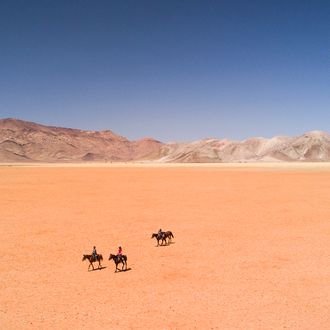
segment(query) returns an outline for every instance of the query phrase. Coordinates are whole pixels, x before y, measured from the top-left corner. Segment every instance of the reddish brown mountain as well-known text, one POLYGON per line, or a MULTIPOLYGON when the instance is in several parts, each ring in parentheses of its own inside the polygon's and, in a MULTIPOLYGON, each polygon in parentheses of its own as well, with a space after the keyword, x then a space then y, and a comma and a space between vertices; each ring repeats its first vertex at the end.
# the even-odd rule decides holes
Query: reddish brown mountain
POLYGON ((14 119, 4 119, 0 121, 0 161, 5 162, 18 162, 22 161, 45 162, 71 162, 94 161, 125 161, 149 159, 153 159, 159 156, 162 143, 150 138, 137 141, 131 141, 108 130, 104 131, 88 131, 76 129, 47 126, 25 121, 14 119))
POLYGON ((124 137, 114 134, 111 130, 101 131, 88 131, 76 129, 47 126, 15 119, 2 119, 0 123, 0 162, 78 162, 137 161, 178 162, 229 162, 284 161, 330 161, 330 135, 324 132, 313 131, 297 137, 285 137, 281 136, 268 139, 262 138, 253 138, 242 141, 235 141, 212 139, 201 140, 188 143, 172 143, 164 144, 151 138, 147 138, 136 141, 130 141, 124 137))

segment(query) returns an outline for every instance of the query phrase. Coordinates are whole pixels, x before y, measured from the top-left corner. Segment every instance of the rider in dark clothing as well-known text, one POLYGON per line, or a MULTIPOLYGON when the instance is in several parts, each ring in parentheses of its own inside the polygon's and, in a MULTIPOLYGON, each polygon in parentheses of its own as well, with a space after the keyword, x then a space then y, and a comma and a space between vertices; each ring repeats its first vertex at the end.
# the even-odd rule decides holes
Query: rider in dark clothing
POLYGON ((92 255, 93 259, 96 260, 97 258, 97 253, 95 245, 93 248, 92 255))

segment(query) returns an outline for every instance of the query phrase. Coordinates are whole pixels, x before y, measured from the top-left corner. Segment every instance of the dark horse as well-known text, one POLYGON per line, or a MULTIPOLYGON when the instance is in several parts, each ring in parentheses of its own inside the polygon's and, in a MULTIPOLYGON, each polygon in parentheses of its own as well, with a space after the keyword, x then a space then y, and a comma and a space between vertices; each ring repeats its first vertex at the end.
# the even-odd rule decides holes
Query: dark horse
POLYGON ((165 236, 165 233, 163 232, 159 232, 161 233, 153 233, 151 237, 152 238, 156 238, 157 242, 157 246, 162 245, 165 243, 165 245, 167 244, 165 236), (161 244, 158 243, 161 241, 161 244))
POLYGON ((118 264, 121 263, 122 263, 122 271, 124 270, 124 266, 126 271, 127 269, 127 256, 125 255, 116 255, 110 254, 109 259, 109 260, 113 259, 116 266, 116 268, 115 272, 117 272, 118 268, 118 264))
POLYGON ((168 243, 166 244, 170 244, 171 243, 171 239, 175 237, 174 236, 172 232, 170 231, 166 231, 164 234, 165 240, 165 242, 168 237, 168 243))
POLYGON ((99 263, 98 266, 99 269, 102 268, 101 262, 103 259, 102 255, 100 254, 97 255, 96 258, 92 255, 85 255, 84 253, 82 260, 83 261, 87 259, 90 263, 88 267, 88 271, 91 265, 94 271, 94 269, 93 262, 97 262, 99 263))

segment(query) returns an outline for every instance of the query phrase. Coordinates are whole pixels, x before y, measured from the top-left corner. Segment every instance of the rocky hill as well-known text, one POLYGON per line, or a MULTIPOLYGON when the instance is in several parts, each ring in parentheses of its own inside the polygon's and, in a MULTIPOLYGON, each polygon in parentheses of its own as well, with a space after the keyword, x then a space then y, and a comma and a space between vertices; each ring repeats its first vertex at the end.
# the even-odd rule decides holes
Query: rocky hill
POLYGON ((318 131, 311 131, 301 136, 293 137, 278 136, 269 139, 263 138, 252 138, 242 141, 234 141, 213 139, 209 139, 187 143, 173 143, 163 146, 160 161, 167 162, 272 162, 295 161, 330 161, 330 135, 324 132, 318 131))
POLYGON ((287 161, 330 161, 330 135, 320 131, 312 131, 300 136, 295 137, 279 136, 268 139, 264 138, 252 138, 242 141, 236 141, 213 139, 208 139, 185 143, 171 143, 165 144, 151 138, 146 138, 136 141, 131 141, 109 130, 103 131, 89 131, 76 129, 47 126, 16 119, 1 119, 0 124, 0 162, 82 162, 139 161, 176 162, 267 162, 276 161, 280 162, 287 161))
POLYGON ((47 126, 15 119, 4 119, 0 121, 0 161, 5 162, 19 162, 23 161, 42 162, 72 162, 95 161, 127 161, 159 158, 162 143, 153 139, 149 138, 136 141, 131 141, 108 130, 104 131, 89 131, 76 129, 47 126))

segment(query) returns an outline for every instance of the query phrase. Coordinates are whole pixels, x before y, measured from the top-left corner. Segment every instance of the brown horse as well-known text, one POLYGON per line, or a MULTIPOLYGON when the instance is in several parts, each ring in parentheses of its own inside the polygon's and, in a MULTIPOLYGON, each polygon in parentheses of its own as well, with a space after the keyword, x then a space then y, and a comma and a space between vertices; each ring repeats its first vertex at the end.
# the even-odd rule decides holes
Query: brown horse
POLYGON ((102 268, 102 266, 100 261, 104 260, 103 259, 103 258, 101 254, 97 254, 96 258, 92 255, 85 255, 84 253, 82 260, 83 261, 87 259, 90 263, 88 267, 88 272, 91 265, 93 270, 94 270, 93 262, 97 262, 99 263, 98 265, 98 269, 102 268))
POLYGON ((171 243, 171 239, 175 237, 174 236, 172 232, 170 231, 166 231, 164 234, 165 240, 165 242, 168 237, 168 241, 167 244, 170 244, 171 243))
POLYGON ((153 233, 151 238, 156 238, 157 240, 157 246, 161 245, 161 246, 165 244, 166 245, 170 244, 171 243, 171 239, 175 237, 171 231, 167 231, 165 232, 153 233), (161 241, 161 244, 158 243, 161 241), (168 241, 166 240, 167 238, 168 240, 168 241))
POLYGON ((116 255, 110 254, 109 259, 109 260, 113 259, 116 266, 116 268, 115 272, 117 272, 118 268, 118 264, 122 263, 122 271, 124 270, 124 266, 126 271, 127 269, 127 256, 125 255, 116 255))
POLYGON ((166 244, 165 233, 163 232, 159 232, 161 233, 153 233, 151 237, 151 239, 154 238, 156 238, 157 242, 157 246, 166 244), (161 244, 158 243, 161 241, 161 244))

